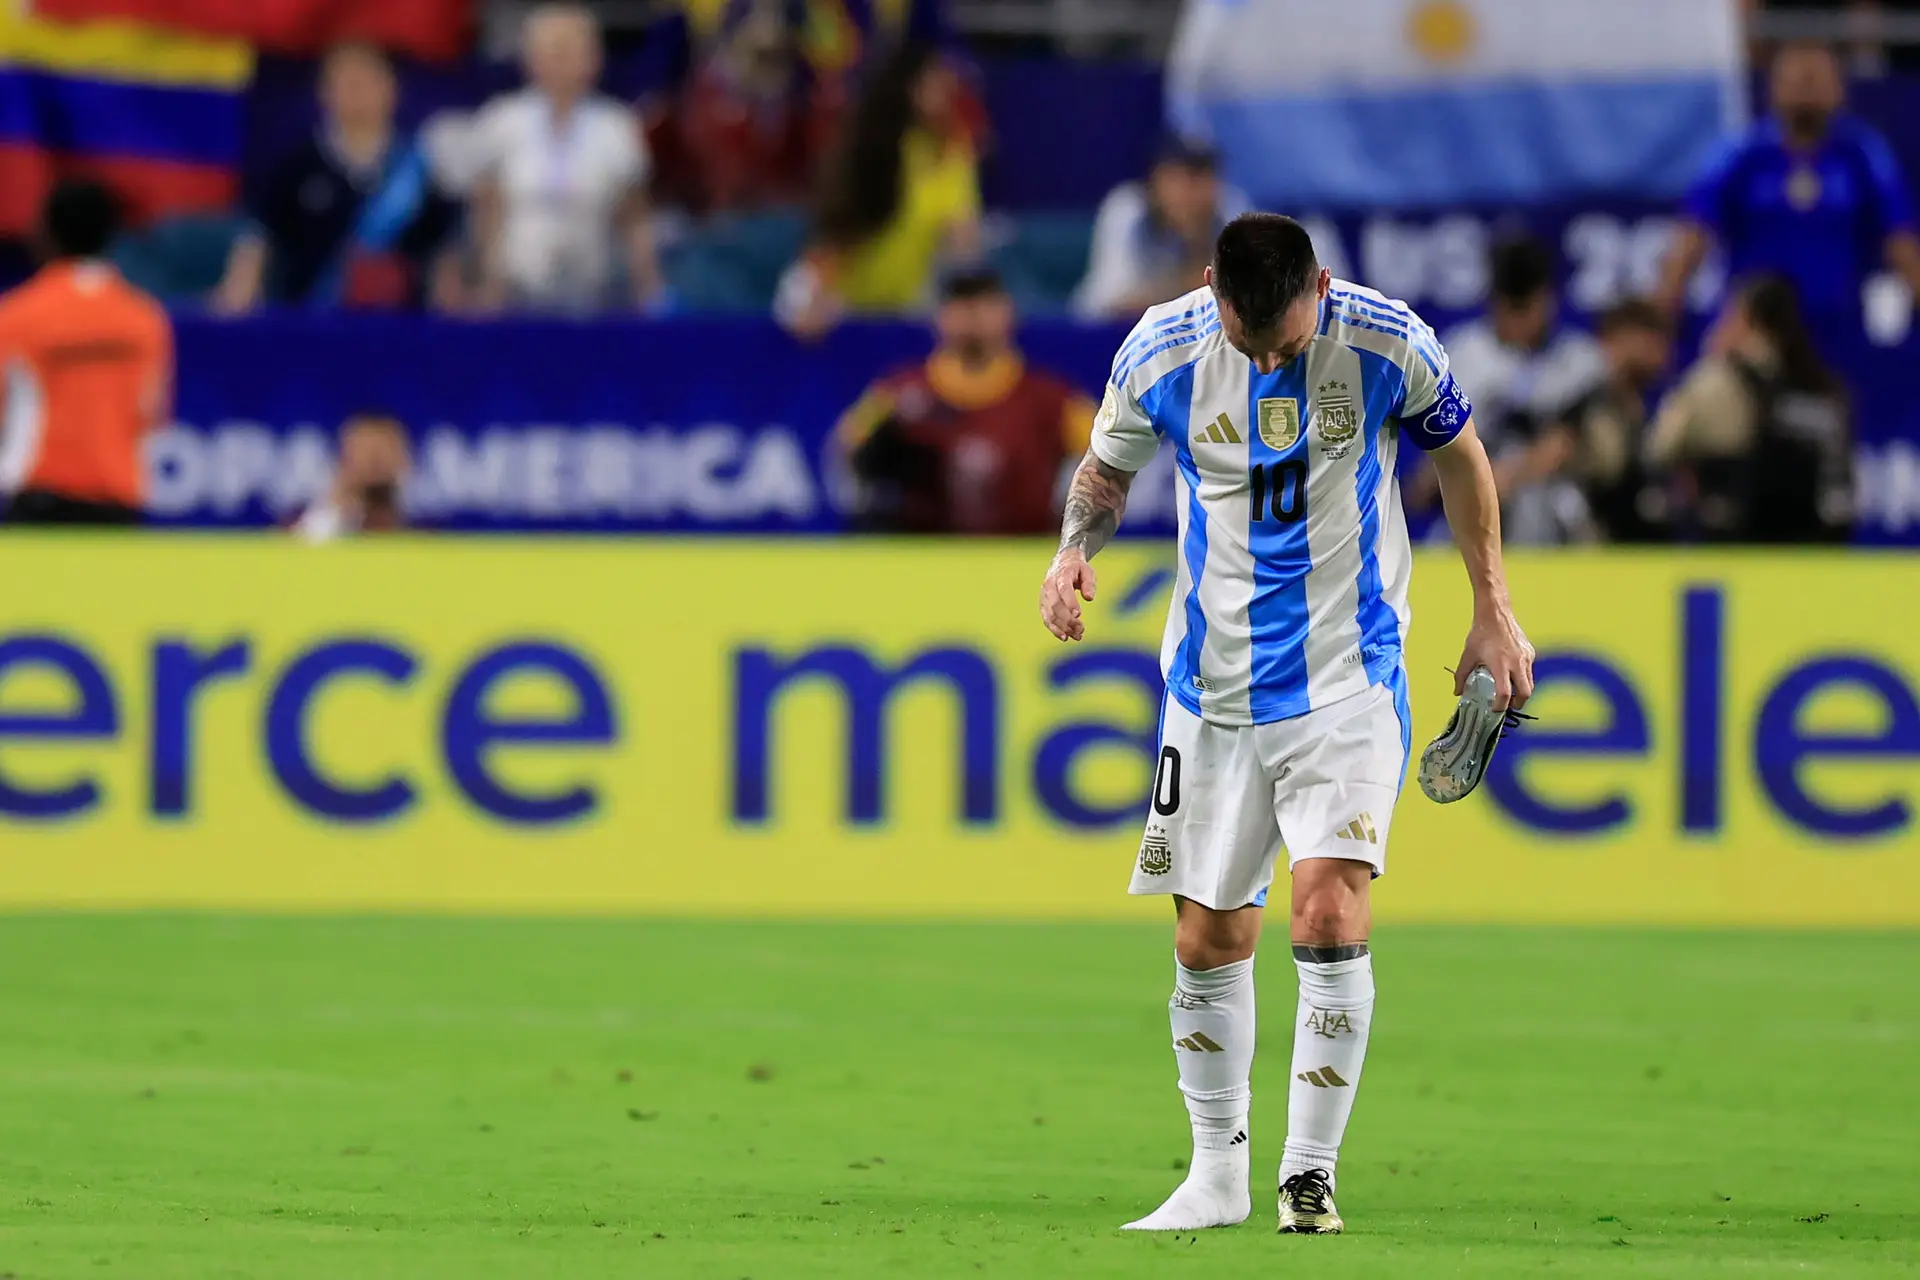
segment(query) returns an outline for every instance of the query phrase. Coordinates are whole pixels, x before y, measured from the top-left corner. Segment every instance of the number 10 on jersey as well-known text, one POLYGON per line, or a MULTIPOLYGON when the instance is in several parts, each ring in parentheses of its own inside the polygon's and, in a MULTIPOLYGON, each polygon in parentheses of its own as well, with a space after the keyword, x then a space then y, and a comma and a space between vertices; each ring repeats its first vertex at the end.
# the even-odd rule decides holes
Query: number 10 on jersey
POLYGON ((1306 515, 1307 462, 1297 459, 1253 466, 1251 470, 1251 517, 1255 522, 1270 518, 1279 523, 1294 523, 1306 515))

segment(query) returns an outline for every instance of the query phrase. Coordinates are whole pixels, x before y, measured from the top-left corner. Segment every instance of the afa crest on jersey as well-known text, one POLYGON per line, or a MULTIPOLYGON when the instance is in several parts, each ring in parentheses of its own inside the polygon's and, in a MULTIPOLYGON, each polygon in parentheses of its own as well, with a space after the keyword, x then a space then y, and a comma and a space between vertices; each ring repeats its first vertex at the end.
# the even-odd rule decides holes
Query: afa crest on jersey
POLYGON ((1263 442, 1276 451, 1284 451, 1292 447, 1299 439, 1301 430, 1301 416, 1297 397, 1261 398, 1258 402, 1258 431, 1263 442))
POLYGON ((1359 433, 1360 418, 1347 384, 1337 381, 1324 384, 1317 389, 1314 398, 1314 425, 1328 457, 1332 459, 1342 458, 1349 452, 1359 433))

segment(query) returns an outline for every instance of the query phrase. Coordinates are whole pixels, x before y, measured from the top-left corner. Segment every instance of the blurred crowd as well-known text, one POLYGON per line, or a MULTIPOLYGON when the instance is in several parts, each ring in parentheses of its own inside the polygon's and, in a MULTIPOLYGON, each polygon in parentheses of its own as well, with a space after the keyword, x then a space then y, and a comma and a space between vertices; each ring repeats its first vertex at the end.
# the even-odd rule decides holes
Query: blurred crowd
MULTIPOLYGON (((222 249, 218 281, 153 283, 171 305, 199 301, 226 315, 266 306, 415 308, 459 315, 654 312, 767 305, 796 333, 815 337, 849 314, 927 314, 943 268, 979 261, 994 235, 983 215, 979 169, 995 143, 975 70, 954 40, 937 2, 907 5, 916 20, 822 51, 818 16, 807 0, 710 0, 714 18, 679 79, 630 102, 605 93, 603 31, 592 5, 550 0, 513 9, 520 85, 474 108, 432 111, 416 130, 390 55, 370 43, 331 48, 314 74, 317 125, 295 145, 245 174, 241 215, 205 231, 222 249), (727 261, 707 261, 729 227, 744 228, 727 261), (728 289, 744 260, 748 262, 751 286, 728 289)), ((1107 194, 1092 223, 1082 276, 1058 301, 1085 319, 1124 318, 1197 282, 1215 230, 1251 202, 1220 177, 1218 158, 1205 145, 1170 136, 1138 176, 1107 194)), ((1841 71, 1882 71, 1893 59, 1874 24, 1913 7, 1884 0, 1831 0, 1851 18, 1855 39, 1796 65, 1777 115, 1792 147, 1810 154, 1825 144, 1824 120, 1836 116, 1841 71)), ((1717 231, 1725 232, 1732 174, 1688 203, 1690 226, 1655 299, 1672 311, 1717 231)), ((1840 120, 1834 136, 1859 151, 1884 221, 1907 199, 1876 149, 1854 121, 1840 120)), ((1788 272, 1798 287, 1831 295, 1851 287, 1856 273, 1837 250, 1788 272)), ((1900 243, 1896 265, 1910 279, 1920 278, 1920 258, 1900 243)))
MULTIPOLYGON (((396 66, 378 46, 346 43, 327 52, 316 73, 318 127, 262 171, 247 176, 241 220, 208 233, 230 239, 218 282, 197 300, 229 316, 268 306, 430 309, 456 315, 665 312, 752 303, 760 283, 729 292, 725 277, 745 259, 778 255, 764 290, 777 317, 799 335, 818 336, 846 315, 927 314, 944 268, 978 263, 986 246, 979 169, 993 139, 973 68, 952 46, 912 37, 874 44, 859 61, 822 59, 810 47, 809 6, 800 0, 728 0, 709 42, 677 88, 628 103, 602 92, 603 37, 591 7, 561 2, 535 4, 518 24, 521 85, 473 110, 440 110, 409 134, 396 66), (755 242, 709 270, 703 256, 729 226, 755 242), (667 260, 685 260, 696 296, 677 297, 667 260)), ((1071 292, 1071 311, 1091 319, 1119 317, 1192 286, 1219 226, 1250 203, 1219 180, 1217 158, 1207 149, 1170 137, 1139 179, 1114 190, 1098 210, 1084 277, 1071 292)))
POLYGON ((629 104, 602 93, 603 37, 591 8, 567 3, 538 4, 523 18, 519 46, 524 85, 471 111, 439 112, 412 137, 399 130, 399 82, 386 54, 370 45, 337 46, 323 59, 318 78, 320 127, 248 191, 246 232, 237 238, 211 304, 231 314, 267 303, 380 307, 421 305, 452 314, 570 314, 673 308, 661 252, 690 221, 807 210, 808 240, 784 290, 795 328, 818 332, 844 312, 917 310, 928 300, 937 262, 978 252, 980 217, 977 165, 985 137, 984 114, 953 57, 913 40, 876 53, 864 66, 827 71, 807 54, 807 7, 792 0, 734 0, 685 83, 659 103, 629 104))
MULTIPOLYGON (((930 358, 882 377, 847 414, 836 436, 869 529, 1034 534, 1054 525, 1059 475, 1083 449, 1093 406, 1063 380, 1023 361, 1007 282, 985 265, 979 167, 992 135, 967 62, 937 43, 903 39, 832 70, 808 52, 807 6, 792 0, 731 0, 687 80, 663 102, 635 105, 602 93, 603 38, 592 9, 573 3, 535 4, 518 27, 522 85, 469 112, 440 112, 411 134, 401 128, 400 81, 386 53, 363 43, 335 46, 317 68, 318 128, 248 186, 243 228, 232 239, 206 305, 233 316, 265 306, 423 308, 460 316, 670 311, 679 304, 663 261, 688 226, 781 210, 804 228, 780 270, 773 311, 790 332, 811 340, 852 314, 931 314, 936 334, 930 358)), ((1554 247, 1519 236, 1494 247, 1488 313, 1445 338, 1496 462, 1512 542, 1844 540, 1851 524, 1851 403, 1817 339, 1835 326, 1857 326, 1862 281, 1887 266, 1920 293, 1920 250, 1907 180, 1883 140, 1844 111, 1844 60, 1859 63, 1877 48, 1865 38, 1843 48, 1791 42, 1770 53, 1769 111, 1698 179, 1656 290, 1610 307, 1589 335, 1561 322, 1554 247), (1704 257, 1717 247, 1736 279, 1694 365, 1675 369, 1685 290, 1704 257)), ((1198 285, 1219 227, 1250 205, 1206 146, 1173 136, 1099 206, 1072 312, 1087 320, 1124 319, 1198 285)), ((296 526, 314 538, 402 524, 407 432, 375 414, 344 432, 341 484, 296 526)), ((33 296, 85 288, 113 233, 107 194, 77 183, 56 192, 46 231, 60 266, 0 306, 0 330, 28 328, 33 296)), ((131 438, 165 411, 156 371, 131 381, 126 419, 99 431, 131 438)), ((125 488, 78 495, 86 507, 52 506, 53 518, 136 505, 125 488)), ((13 487, 40 502, 64 490, 30 460, 13 487)), ((1406 477, 1411 511, 1435 508, 1431 476, 1406 477)), ((149 320, 129 320, 143 353, 156 343, 149 320)), ((16 497, 12 518, 32 518, 33 504, 16 497)))

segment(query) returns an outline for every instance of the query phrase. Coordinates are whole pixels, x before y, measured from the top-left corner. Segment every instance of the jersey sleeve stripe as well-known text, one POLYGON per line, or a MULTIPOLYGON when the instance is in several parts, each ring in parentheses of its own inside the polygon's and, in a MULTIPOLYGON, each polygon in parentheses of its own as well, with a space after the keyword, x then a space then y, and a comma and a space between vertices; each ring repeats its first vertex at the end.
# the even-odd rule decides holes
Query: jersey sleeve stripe
POLYGON ((1206 339, 1220 331, 1220 322, 1216 318, 1197 332, 1179 335, 1148 350, 1124 369, 1117 369, 1111 380, 1111 386, 1124 391, 1136 373, 1167 353, 1183 347, 1197 347, 1206 339))
POLYGON ((1386 302, 1379 302, 1341 291, 1330 291, 1330 298, 1344 309, 1380 322, 1404 326, 1418 321, 1407 308, 1386 302))
POLYGON ((1153 345, 1166 336, 1195 325, 1203 325, 1217 318, 1217 305, 1210 298, 1200 304, 1158 319, 1150 324, 1144 322, 1136 327, 1122 346, 1116 364, 1132 360, 1139 351, 1153 345))
POLYGON ((1322 333, 1328 332, 1335 321, 1349 328, 1401 339, 1437 377, 1446 363, 1443 351, 1433 331, 1410 308, 1387 301, 1368 298, 1338 288, 1329 291, 1328 315, 1323 319, 1322 333))
POLYGON ((1184 322, 1160 327, 1129 342, 1122 350, 1116 362, 1117 366, 1133 367, 1146 357, 1144 353, 1167 340, 1189 335, 1204 327, 1209 321, 1202 318, 1194 318, 1184 322))
POLYGON ((1408 339, 1411 347, 1437 376, 1446 362, 1443 349, 1436 334, 1419 316, 1408 309, 1406 313, 1409 323, 1408 339))
POLYGON ((1417 317, 1413 317, 1412 334, 1415 339, 1435 348, 1438 349, 1440 345, 1435 331, 1428 325, 1417 317))
POLYGON ((1355 295, 1335 290, 1329 293, 1330 298, 1342 307, 1372 315, 1379 318, 1405 324, 1409 318, 1409 314, 1405 309, 1391 304, 1362 298, 1355 295))
POLYGON ((1122 351, 1150 342, 1155 336, 1196 322, 1196 313, 1186 312, 1164 318, 1148 326, 1137 327, 1123 346, 1122 351))
POLYGON ((1437 377, 1442 371, 1447 362, 1443 349, 1436 336, 1422 324, 1421 328, 1412 335, 1411 346, 1437 377))
POLYGON ((1411 335, 1406 326, 1365 313, 1342 309, 1337 314, 1337 319, 1344 324, 1411 340, 1411 335))
POLYGON ((1348 327, 1406 340, 1409 336, 1405 330, 1374 322, 1361 317, 1343 314, 1340 318, 1341 322, 1348 327))

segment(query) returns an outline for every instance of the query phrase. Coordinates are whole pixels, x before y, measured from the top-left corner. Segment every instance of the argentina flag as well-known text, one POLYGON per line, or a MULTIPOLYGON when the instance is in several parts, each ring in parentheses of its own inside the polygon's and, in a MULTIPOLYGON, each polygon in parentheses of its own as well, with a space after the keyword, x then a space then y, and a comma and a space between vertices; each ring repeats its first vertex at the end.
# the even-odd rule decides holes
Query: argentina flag
POLYGON ((1391 208, 1541 202, 1594 196, 1665 198, 1681 194, 1724 135, 1745 119, 1745 56, 1736 0, 1190 0, 1168 67, 1168 113, 1177 132, 1213 143, 1223 157, 1228 178, 1268 208, 1391 208))

